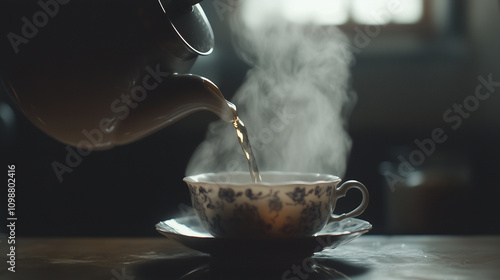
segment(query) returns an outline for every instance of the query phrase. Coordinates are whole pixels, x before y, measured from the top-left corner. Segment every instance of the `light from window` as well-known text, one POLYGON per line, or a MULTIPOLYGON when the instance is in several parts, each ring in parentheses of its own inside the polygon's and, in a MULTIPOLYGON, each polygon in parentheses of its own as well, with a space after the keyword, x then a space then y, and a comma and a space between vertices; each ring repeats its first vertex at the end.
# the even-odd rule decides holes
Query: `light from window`
POLYGON ((290 21, 302 23, 313 23, 325 25, 341 25, 346 23, 351 19, 355 24, 378 25, 383 25, 392 23, 397 24, 413 24, 418 22, 423 16, 423 0, 311 0, 307 1, 301 0, 281 0, 283 15, 290 21))
POLYGON ((374 25, 381 25, 388 24, 391 19, 390 13, 386 7, 386 0, 352 0, 352 16, 354 21, 359 24, 374 25))
POLYGON ((423 14, 423 5, 422 0, 405 0, 402 4, 399 11, 393 15, 392 22, 399 24, 413 24, 418 22, 422 18, 423 14))
POLYGON ((307 1, 301 0, 288 0, 282 2, 284 6, 283 12, 287 20, 295 22, 304 23, 312 22, 317 24, 332 25, 338 25, 345 24, 349 18, 349 0, 311 0, 307 1))

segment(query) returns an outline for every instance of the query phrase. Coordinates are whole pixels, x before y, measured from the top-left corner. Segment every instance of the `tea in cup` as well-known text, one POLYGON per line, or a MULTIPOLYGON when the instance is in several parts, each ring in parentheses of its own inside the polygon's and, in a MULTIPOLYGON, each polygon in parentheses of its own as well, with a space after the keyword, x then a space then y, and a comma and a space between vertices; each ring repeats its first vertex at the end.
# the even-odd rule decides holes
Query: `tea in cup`
POLYGON ((183 178, 189 188, 192 205, 204 228, 214 236, 224 238, 294 238, 314 235, 322 229, 328 222, 339 221, 343 219, 360 215, 367 207, 369 199, 368 191, 362 183, 355 181, 348 181, 337 187, 342 180, 334 175, 311 173, 283 172, 261 172, 262 182, 254 183, 248 172, 223 172, 221 173, 209 173, 190 176, 183 178), (350 212, 339 215, 333 214, 338 199, 345 196, 348 190, 354 188, 360 190, 362 194, 362 200, 359 206, 350 212))

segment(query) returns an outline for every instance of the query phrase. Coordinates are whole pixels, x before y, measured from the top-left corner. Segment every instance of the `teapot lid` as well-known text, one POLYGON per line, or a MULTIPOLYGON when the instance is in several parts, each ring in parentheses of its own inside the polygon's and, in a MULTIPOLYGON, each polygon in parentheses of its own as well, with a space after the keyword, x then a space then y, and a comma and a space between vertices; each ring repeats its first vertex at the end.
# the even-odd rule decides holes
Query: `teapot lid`
POLYGON ((197 4, 202 0, 158 0, 159 3, 164 12, 167 16, 173 28, 180 38, 191 51, 199 55, 208 55, 213 51, 214 43, 214 36, 212 28, 200 4, 197 4))

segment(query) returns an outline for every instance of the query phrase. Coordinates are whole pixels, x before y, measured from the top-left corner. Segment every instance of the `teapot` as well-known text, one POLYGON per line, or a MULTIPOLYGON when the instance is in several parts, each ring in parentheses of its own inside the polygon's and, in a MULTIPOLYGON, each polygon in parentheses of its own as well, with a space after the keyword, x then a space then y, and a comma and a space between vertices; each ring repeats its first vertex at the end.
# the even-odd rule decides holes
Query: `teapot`
POLYGON ((26 1, 9 0, 1 4, 0 19, 0 77, 15 103, 33 124, 52 137, 64 143, 85 149, 100 150, 136 141, 196 111, 210 110, 229 123, 235 119, 235 107, 224 98, 215 84, 203 77, 187 73, 199 55, 209 55, 214 47, 213 31, 199 3, 202 0, 113 0, 102 1, 86 0, 60 0, 26 1))

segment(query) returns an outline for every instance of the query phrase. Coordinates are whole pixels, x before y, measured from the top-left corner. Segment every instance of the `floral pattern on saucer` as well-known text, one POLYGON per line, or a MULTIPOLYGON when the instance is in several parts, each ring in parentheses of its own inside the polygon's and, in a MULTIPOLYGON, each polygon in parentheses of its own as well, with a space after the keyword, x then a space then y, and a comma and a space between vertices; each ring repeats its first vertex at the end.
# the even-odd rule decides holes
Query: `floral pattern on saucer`
POLYGON ((217 258, 234 261, 240 260, 245 262, 253 260, 262 261, 270 261, 278 259, 297 259, 299 260, 312 255, 325 249, 333 249, 346 243, 369 231, 372 227, 370 223, 357 218, 349 218, 341 221, 328 223, 321 231, 312 236, 296 238, 272 239, 246 239, 216 238, 205 230, 196 215, 176 218, 160 222, 156 226, 156 230, 163 235, 180 243, 187 247, 210 255, 217 258))

